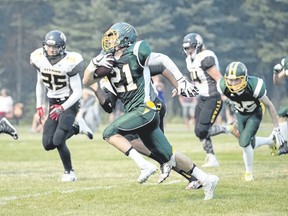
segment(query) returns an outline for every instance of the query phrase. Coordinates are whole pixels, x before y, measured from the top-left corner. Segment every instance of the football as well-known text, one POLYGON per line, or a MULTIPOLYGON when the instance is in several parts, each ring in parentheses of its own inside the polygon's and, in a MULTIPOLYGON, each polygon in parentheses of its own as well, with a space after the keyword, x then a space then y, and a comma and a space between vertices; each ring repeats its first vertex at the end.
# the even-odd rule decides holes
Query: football
MULTIPOLYGON (((113 68, 112 67, 110 68, 103 66, 98 66, 96 70, 94 72, 94 77, 97 78, 102 78, 108 75, 112 72, 113 68)), ((109 60, 111 61, 107 61, 112 65, 114 64, 114 60, 109 60)))

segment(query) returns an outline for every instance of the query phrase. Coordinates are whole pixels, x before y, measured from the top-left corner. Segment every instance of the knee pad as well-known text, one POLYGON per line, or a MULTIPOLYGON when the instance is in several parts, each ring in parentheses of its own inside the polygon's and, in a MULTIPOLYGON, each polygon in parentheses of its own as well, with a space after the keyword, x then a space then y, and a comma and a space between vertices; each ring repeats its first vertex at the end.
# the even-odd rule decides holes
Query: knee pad
POLYGON ((209 125, 197 124, 194 131, 195 131, 195 135, 200 139, 205 139, 207 137, 210 125, 209 127, 209 125))

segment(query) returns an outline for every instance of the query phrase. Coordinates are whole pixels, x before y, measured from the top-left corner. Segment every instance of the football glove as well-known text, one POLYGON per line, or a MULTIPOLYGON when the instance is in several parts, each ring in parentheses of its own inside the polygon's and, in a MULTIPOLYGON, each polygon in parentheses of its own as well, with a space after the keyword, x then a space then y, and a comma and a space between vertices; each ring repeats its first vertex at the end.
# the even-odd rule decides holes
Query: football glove
POLYGON ((281 128, 277 127, 275 129, 274 127, 272 134, 273 132, 273 137, 274 137, 278 148, 283 145, 284 145, 285 141, 285 140, 283 136, 280 131, 280 129, 281 128))
POLYGON ((42 107, 38 107, 37 109, 37 113, 39 117, 39 123, 42 124, 42 117, 44 116, 44 112, 42 107))
POLYGON ((92 59, 93 64, 97 66, 98 67, 103 66, 107 68, 112 68, 113 65, 108 61, 114 61, 114 58, 110 55, 112 54, 105 54, 107 55, 101 54, 99 54, 99 55, 92 59))
POLYGON ((177 79, 178 86, 178 90, 177 88, 178 94, 179 95, 181 94, 182 96, 189 97, 194 97, 198 95, 199 93, 199 91, 197 87, 193 84, 188 81, 185 77, 181 77, 178 81, 177 79))
POLYGON ((50 107, 51 109, 50 115, 51 119, 57 121, 59 117, 59 116, 64 110, 63 106, 61 105, 56 104, 54 105, 53 105, 50 107))
POLYGON ((226 99, 224 102, 227 107, 233 112, 236 112, 237 114, 238 111, 235 106, 234 102, 229 99, 226 99))

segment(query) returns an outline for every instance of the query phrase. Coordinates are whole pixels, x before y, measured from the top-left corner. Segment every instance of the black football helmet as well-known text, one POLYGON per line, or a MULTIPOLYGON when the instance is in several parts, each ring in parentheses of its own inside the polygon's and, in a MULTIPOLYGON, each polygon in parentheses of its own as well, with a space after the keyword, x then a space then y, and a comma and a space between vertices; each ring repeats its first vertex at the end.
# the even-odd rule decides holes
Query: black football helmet
POLYGON ((51 59, 61 57, 65 55, 66 45, 66 37, 64 33, 60 31, 56 30, 52 30, 46 34, 43 43, 43 48, 45 56, 49 59, 51 59), (54 46, 58 48, 58 50, 56 54, 54 55, 49 55, 47 51, 48 47, 49 46, 54 46))
POLYGON ((131 25, 125 22, 119 22, 115 24, 103 35, 102 40, 102 49, 107 53, 113 53, 118 49, 130 46, 136 42, 138 38, 138 34, 135 28, 131 25))
POLYGON ((185 36, 184 36, 183 40, 182 47, 183 52, 187 55, 191 55, 191 58, 194 59, 197 53, 199 53, 204 47, 203 39, 200 34, 196 33, 190 33, 185 36), (191 54, 189 54, 186 50, 190 48, 194 48, 196 50, 191 54))
POLYGON ((227 87, 231 93, 236 93, 240 92, 245 89, 247 85, 248 75, 248 71, 246 66, 241 62, 231 62, 226 68, 224 76, 225 82, 227 87), (231 85, 228 80, 232 80, 239 79, 237 78, 241 79, 241 83, 240 83, 236 85, 231 85))

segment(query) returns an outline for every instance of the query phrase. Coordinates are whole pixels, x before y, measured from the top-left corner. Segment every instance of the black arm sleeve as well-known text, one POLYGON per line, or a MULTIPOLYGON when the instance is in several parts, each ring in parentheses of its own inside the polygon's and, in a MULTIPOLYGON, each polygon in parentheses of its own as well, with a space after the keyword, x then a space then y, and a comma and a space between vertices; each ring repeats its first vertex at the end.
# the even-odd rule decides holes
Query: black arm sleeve
POLYGON ((112 93, 106 89, 103 90, 106 92, 106 99, 104 103, 105 104, 100 104, 101 106, 105 111, 105 112, 109 113, 113 113, 112 112, 116 105, 117 97, 112 93))

